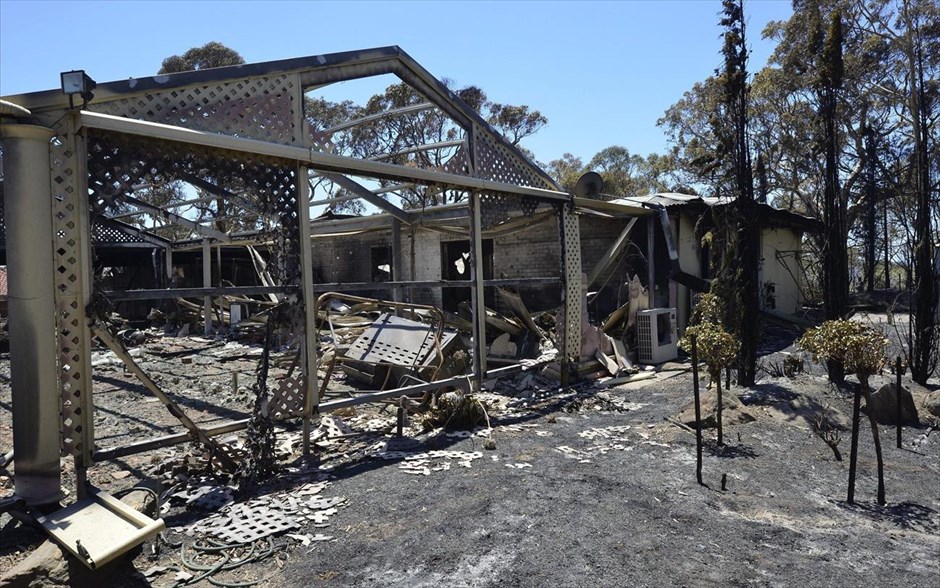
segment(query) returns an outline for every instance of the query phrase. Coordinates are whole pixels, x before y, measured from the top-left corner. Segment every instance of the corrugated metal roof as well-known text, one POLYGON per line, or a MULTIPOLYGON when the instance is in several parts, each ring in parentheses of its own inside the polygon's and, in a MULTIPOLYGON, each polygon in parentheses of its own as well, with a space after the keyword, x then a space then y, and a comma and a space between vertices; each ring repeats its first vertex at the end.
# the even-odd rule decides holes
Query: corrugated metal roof
POLYGON ((685 205, 697 201, 707 206, 711 206, 721 203, 721 199, 714 197, 703 197, 695 195, 667 192, 644 195, 643 196, 625 197, 614 200, 612 202, 628 205, 637 206, 649 205, 650 204, 663 206, 667 208, 674 206, 685 205))
MULTIPOLYGON (((677 193, 656 193, 642 196, 620 198, 609 202, 629 206, 639 207, 648 206, 662 206, 668 209, 675 207, 696 206, 703 207, 724 206, 730 204, 733 200, 714 197, 706 197, 677 193)), ((767 204, 759 204, 765 219, 776 223, 780 223, 798 228, 802 230, 817 231, 821 226, 818 220, 810 217, 789 211, 775 208, 767 204)))

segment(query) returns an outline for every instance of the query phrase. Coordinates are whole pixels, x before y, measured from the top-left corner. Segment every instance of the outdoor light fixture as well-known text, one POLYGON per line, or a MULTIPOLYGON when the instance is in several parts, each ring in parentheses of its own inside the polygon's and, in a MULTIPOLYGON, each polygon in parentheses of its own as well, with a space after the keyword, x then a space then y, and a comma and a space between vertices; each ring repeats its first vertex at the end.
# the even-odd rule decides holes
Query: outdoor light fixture
POLYGON ((73 95, 78 94, 83 98, 83 108, 94 96, 92 91, 97 85, 95 81, 86 74, 84 70, 72 70, 74 71, 63 72, 60 74, 62 91, 69 97, 69 103, 70 109, 74 108, 73 95))

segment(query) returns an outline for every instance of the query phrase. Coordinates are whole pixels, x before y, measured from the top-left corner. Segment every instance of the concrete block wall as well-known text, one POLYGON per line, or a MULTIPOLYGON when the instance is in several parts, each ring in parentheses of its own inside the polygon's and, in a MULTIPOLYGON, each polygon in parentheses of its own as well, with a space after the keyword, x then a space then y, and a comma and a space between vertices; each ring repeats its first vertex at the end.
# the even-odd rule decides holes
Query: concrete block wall
MULTIPOLYGON (((402 279, 418 281, 441 279, 441 242, 445 236, 440 233, 433 231, 419 229, 413 232, 407 227, 403 227, 401 239, 402 249, 401 256, 403 268, 402 279), (414 244, 414 260, 413 265, 411 260, 412 240, 414 244)), ((441 290, 436 288, 417 288, 412 291, 410 298, 412 302, 437 306, 441 306, 441 290)))
MULTIPOLYGON (((494 238, 493 265, 494 278, 521 279, 530 278, 557 277, 561 276, 561 254, 557 219, 552 219, 538 225, 494 238)), ((313 260, 314 272, 320 282, 365 282, 371 280, 371 247, 391 245, 391 235, 389 230, 353 236, 313 239, 313 260)), ((420 228, 413 232, 408 226, 402 227, 401 244, 402 280, 441 280, 441 242, 464 239, 420 228), (414 259, 412 264, 412 240, 414 240, 414 259)), ((582 272, 589 273, 621 232, 627 221, 622 219, 603 219, 592 217, 581 217, 581 246, 582 272)), ((559 285, 524 285, 517 288, 531 311, 556 309, 561 303, 561 289, 559 285)), ((416 288, 411 297, 412 302, 441 306, 441 290, 434 288, 416 288)), ((615 296, 620 278, 611 281, 608 290, 612 288, 615 296)), ((498 303, 497 311, 509 312, 498 303)), ((611 272, 621 271, 616 267, 611 272)))
POLYGON ((391 236, 386 232, 361 235, 332 238, 318 238, 313 240, 312 255, 314 273, 320 283, 338 283, 370 282, 373 274, 371 251, 373 247, 385 247, 391 245, 391 236))
MULTIPOLYGON (((583 273, 589 274, 610 248, 628 223, 630 219, 606 219, 584 216, 580 220, 582 267, 583 273)), ((629 274, 637 272, 625 259, 623 252, 619 262, 611 265, 588 290, 593 291, 600 291, 589 306, 590 316, 596 320, 601 320, 626 301, 620 289, 629 274)), ((626 256, 635 256, 636 250, 628 243, 625 249, 626 256)), ((645 253, 645 241, 638 245, 645 253)), ((635 239, 637 226, 631 234, 635 239)), ((640 278, 646 280, 645 275, 640 278)))

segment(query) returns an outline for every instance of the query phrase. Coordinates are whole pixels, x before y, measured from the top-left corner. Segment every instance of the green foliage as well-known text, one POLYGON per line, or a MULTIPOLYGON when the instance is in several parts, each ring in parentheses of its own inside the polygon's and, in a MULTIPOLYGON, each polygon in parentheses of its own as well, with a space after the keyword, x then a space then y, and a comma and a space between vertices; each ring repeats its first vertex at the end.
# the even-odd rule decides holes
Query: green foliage
POLYGON ((841 11, 835 10, 831 15, 829 28, 821 58, 822 63, 819 69, 820 81, 823 86, 836 89, 841 88, 844 74, 843 47, 843 37, 841 11))
POLYGON ((814 361, 836 361, 842 364, 846 373, 855 373, 862 377, 866 377, 878 372, 884 364, 887 339, 882 333, 855 321, 841 319, 828 321, 806 332, 797 342, 798 346, 813 354, 814 361))
MULTIPOLYGON (((383 116, 386 112, 427 103, 428 99, 405 82, 390 85, 382 92, 372 96, 362 105, 348 101, 333 102, 320 98, 307 98, 305 104, 306 121, 315 132, 332 128, 342 123, 373 116, 368 122, 328 134, 331 153, 362 159, 376 159, 393 164, 428 169, 442 169, 461 148, 454 146, 420 149, 416 148, 444 142, 461 141, 465 131, 440 109, 432 108, 383 116)), ((490 101, 482 88, 471 86, 455 89, 452 81, 444 79, 443 83, 471 109, 481 116, 527 157, 532 158, 519 142, 538 131, 549 121, 544 115, 526 105, 509 105, 490 101)), ((465 191, 414 186, 396 192, 403 208, 413 209, 462 201, 466 195, 465 191)), ((344 196, 344 190, 328 181, 321 180, 316 184, 333 197, 344 196)), ((337 212, 361 212, 356 201, 336 203, 333 209, 337 212)))
POLYGON ((725 304, 720 296, 712 292, 700 294, 690 317, 689 325, 685 330, 679 342, 679 346, 687 352, 691 352, 692 344, 692 337, 696 337, 696 349, 699 361, 704 361, 708 367, 709 374, 714 379, 718 378, 722 370, 733 362, 740 350, 740 343, 733 335, 725 331, 721 325, 725 318, 726 312, 725 304))
POLYGON ((701 294, 696 305, 692 311, 689 324, 696 325, 706 322, 710 322, 720 324, 724 321, 726 309, 722 300, 716 293, 711 292, 701 294))
POLYGON ((564 153, 560 159, 552 160, 547 167, 547 171, 556 182, 567 192, 573 192, 576 183, 579 178, 587 169, 581 158, 575 156, 570 153, 564 153))
POLYGON ((627 148, 614 144, 598 152, 586 165, 580 157, 566 153, 559 159, 551 161, 547 166, 547 172, 566 190, 571 192, 580 176, 589 171, 599 172, 604 181, 603 193, 614 198, 646 195, 651 193, 671 191, 695 194, 695 192, 685 184, 676 167, 675 159, 670 155, 651 154, 645 158, 636 154, 631 154, 627 148))
POLYGON ((486 103, 489 113, 486 121, 499 131, 512 145, 518 145, 521 140, 537 132, 548 123, 548 119, 537 110, 530 111, 528 105, 509 105, 490 102, 486 103))
POLYGON ((716 322, 707 321, 686 328, 678 345, 684 350, 690 353, 692 345, 692 337, 695 337, 697 354, 700 361, 704 361, 713 380, 719 378, 723 369, 734 361, 740 349, 740 344, 732 335, 728 333, 716 322))
POLYGON ((191 48, 181 55, 173 55, 163 60, 159 74, 167 74, 244 64, 246 62, 238 52, 218 42, 212 41, 201 47, 195 47, 191 48))

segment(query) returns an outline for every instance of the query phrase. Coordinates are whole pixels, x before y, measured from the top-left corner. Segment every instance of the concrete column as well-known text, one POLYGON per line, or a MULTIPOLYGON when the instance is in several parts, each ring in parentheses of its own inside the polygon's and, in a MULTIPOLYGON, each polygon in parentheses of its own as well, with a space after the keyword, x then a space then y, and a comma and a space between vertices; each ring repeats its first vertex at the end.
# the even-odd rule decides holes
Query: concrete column
POLYGON ((13 437, 15 460, 15 494, 31 505, 54 503, 62 498, 60 474, 60 399, 54 277, 54 261, 50 172, 50 140, 55 132, 45 127, 21 124, 2 124, 0 130, 4 148, 4 202, 7 254, 9 327, 13 410, 13 437))

